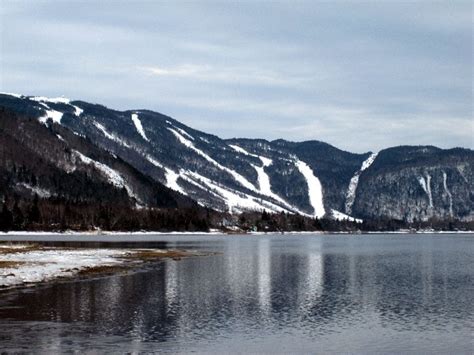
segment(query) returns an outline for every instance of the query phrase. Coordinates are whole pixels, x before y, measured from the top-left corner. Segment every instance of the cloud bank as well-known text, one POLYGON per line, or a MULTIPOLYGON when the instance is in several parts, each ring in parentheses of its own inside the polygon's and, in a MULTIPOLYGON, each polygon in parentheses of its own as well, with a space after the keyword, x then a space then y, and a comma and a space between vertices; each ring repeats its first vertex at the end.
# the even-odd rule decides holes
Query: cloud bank
POLYGON ((218 3, 186 3, 55 1, 28 2, 3 0, 0 5, 1 24, 0 91, 56 96, 61 95, 102 103, 117 109, 148 108, 170 115, 194 127, 228 138, 238 136, 272 139, 283 137, 292 140, 322 140, 344 149, 361 152, 402 144, 431 144, 443 147, 461 146, 474 148, 474 135, 472 81, 472 2, 385 2, 368 4, 356 2, 218 3))

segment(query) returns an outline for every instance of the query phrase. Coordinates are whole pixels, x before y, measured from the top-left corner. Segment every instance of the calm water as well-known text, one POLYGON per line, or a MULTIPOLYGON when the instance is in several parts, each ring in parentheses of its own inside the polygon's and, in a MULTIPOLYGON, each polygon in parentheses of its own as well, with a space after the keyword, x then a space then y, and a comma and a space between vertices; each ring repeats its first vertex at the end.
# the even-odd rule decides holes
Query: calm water
POLYGON ((474 353, 474 235, 395 235, 339 236, 304 235, 300 236, 174 236, 142 237, 147 240, 160 240, 153 246, 217 251, 223 254, 156 263, 131 273, 86 280, 54 283, 26 290, 18 290, 0 294, 0 349, 16 351, 33 350, 46 353, 75 351, 80 352, 249 352, 323 353, 330 352, 411 352, 474 353))

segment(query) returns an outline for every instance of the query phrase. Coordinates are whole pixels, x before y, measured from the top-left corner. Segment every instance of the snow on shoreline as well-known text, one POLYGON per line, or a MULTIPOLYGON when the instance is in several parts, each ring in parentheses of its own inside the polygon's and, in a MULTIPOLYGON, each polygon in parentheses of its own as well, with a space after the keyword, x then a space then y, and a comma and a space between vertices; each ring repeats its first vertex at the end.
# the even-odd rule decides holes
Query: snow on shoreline
MULTIPOLYGON (((132 232, 120 231, 101 231, 100 234, 96 231, 68 231, 64 232, 30 231, 20 231, 0 232, 0 242, 29 242, 58 241, 58 240, 39 239, 40 236, 51 237, 63 236, 66 238, 59 241, 68 242, 68 237, 84 237, 84 240, 80 240, 76 238, 70 240, 70 241, 109 241, 109 237, 120 236, 118 237, 131 236, 160 236, 164 237, 169 236, 197 236, 221 236, 232 237, 238 234, 229 235, 222 231, 215 230, 208 232, 182 232, 136 231, 132 232), (28 237, 38 237, 32 240, 24 239, 28 237)), ((474 235, 474 230, 470 231, 447 231, 425 230, 414 231, 406 230, 401 230, 397 231, 357 231, 353 232, 347 231, 332 232, 322 231, 285 231, 283 235, 302 234, 316 234, 320 235, 339 234, 364 235, 375 234, 470 234, 474 235)), ((243 233, 238 235, 281 235, 281 232, 251 232, 243 233)), ((136 242, 141 242, 141 239, 137 239, 136 242)), ((114 239, 113 242, 121 242, 114 239)), ((127 239, 126 242, 134 241, 127 239)))
POLYGON ((15 249, 14 253, 0 254, 0 266, 3 263, 11 263, 10 266, 0 268, 0 287, 14 286, 29 283, 43 282, 62 277, 69 277, 73 276, 82 270, 102 266, 112 266, 124 263, 120 258, 126 255, 130 251, 115 249, 86 249, 68 250, 57 248, 52 248, 45 250, 28 250, 28 245, 2 245, 1 249, 8 248, 15 249))

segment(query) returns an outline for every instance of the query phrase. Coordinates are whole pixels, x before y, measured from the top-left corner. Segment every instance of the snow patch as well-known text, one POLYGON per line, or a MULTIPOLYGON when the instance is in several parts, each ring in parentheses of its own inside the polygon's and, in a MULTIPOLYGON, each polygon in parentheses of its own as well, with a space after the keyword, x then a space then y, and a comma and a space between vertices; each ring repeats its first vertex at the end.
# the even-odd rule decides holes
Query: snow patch
POLYGON ((72 106, 75 110, 75 114, 78 118, 84 111, 84 110, 77 106, 70 104, 70 106, 72 106))
POLYGON ((345 220, 358 223, 362 223, 363 221, 364 220, 355 218, 343 213, 333 209, 332 208, 331 213, 333 218, 338 221, 343 221, 345 220))
POLYGON ((41 188, 37 186, 33 186, 29 184, 25 183, 18 183, 17 186, 22 187, 28 190, 33 194, 35 194, 39 196, 37 197, 44 198, 48 198, 52 196, 53 195, 49 190, 41 188))
POLYGON ((103 133, 105 137, 118 143, 128 148, 130 148, 130 145, 125 142, 124 140, 113 134, 108 132, 105 127, 101 124, 95 121, 94 120, 93 125, 97 128, 103 133))
POLYGON ((352 207, 355 201, 356 195, 356 191, 358 186, 359 178, 362 172, 369 168, 373 164, 378 154, 377 152, 372 154, 362 163, 361 167, 350 180, 348 188, 346 195, 345 212, 350 215, 352 212, 352 207))
POLYGON ((59 103, 66 104, 70 104, 70 99, 63 97, 50 98, 42 96, 34 96, 32 97, 28 97, 28 99, 38 102, 46 102, 58 104, 59 103))
POLYGON ((43 108, 45 111, 45 115, 41 116, 39 119, 40 123, 46 124, 48 119, 52 119, 53 121, 54 122, 60 124, 63 114, 62 112, 52 109, 47 105, 44 103, 40 102, 40 104, 45 108, 43 108))
POLYGON ((264 170, 264 166, 260 167, 255 165, 252 165, 256 171, 257 173, 260 190, 261 193, 265 195, 273 195, 273 194, 271 190, 271 186, 270 179, 268 175, 264 170))
POLYGON ((225 202, 228 207, 230 213, 240 212, 246 210, 264 210, 268 212, 290 212, 283 208, 272 203, 258 199, 252 196, 242 193, 220 186, 215 182, 197 173, 189 171, 185 171, 184 174, 202 183, 219 195, 225 202))
POLYGON ((164 169, 164 166, 159 162, 152 157, 153 156, 147 155, 146 158, 149 162, 158 167, 164 169))
POLYGON ((45 123, 49 117, 55 122, 60 124, 62 119, 63 113, 52 109, 46 103, 60 104, 58 103, 70 105, 75 109, 74 115, 79 116, 83 113, 82 109, 70 103, 71 100, 63 97, 51 98, 39 96, 29 97, 27 98, 31 100, 39 103, 46 108, 46 115, 39 118, 40 122, 45 123))
POLYGON ((194 140, 194 137, 193 137, 184 130, 178 127, 174 126, 174 128, 178 130, 181 134, 189 138, 189 139, 194 140))
POLYGON ((233 145, 229 144, 229 148, 230 147, 239 153, 249 156, 259 158, 262 163, 261 167, 251 164, 251 165, 256 171, 260 189, 259 192, 261 194, 270 197, 276 201, 282 204, 287 210, 303 215, 310 216, 290 204, 271 190, 271 185, 270 178, 266 172, 264 168, 269 166, 273 164, 273 160, 269 158, 253 154, 249 152, 243 148, 237 145, 233 145))
POLYGON ((428 192, 430 208, 434 206, 433 201, 431 187, 431 177, 428 173, 426 179, 426 183, 428 192))
POLYGON ((259 156, 255 154, 253 154, 249 152, 243 148, 239 146, 235 145, 230 145, 229 143, 229 147, 230 147, 239 153, 249 156, 250 156, 254 157, 259 158, 259 156))
POLYGON ((372 153, 362 164, 362 166, 360 170, 361 172, 367 169, 372 165, 376 158, 378 154, 378 152, 374 153, 372 153))
POLYGON ((453 216, 453 200, 452 195, 448 188, 447 183, 447 176, 446 172, 443 171, 443 186, 446 193, 448 197, 449 201, 449 213, 452 218, 453 216))
POLYGON ((431 176, 428 174, 426 174, 426 181, 424 177, 420 176, 419 175, 418 180, 423 190, 424 190, 428 197, 429 201, 429 207, 432 208, 433 208, 433 201, 430 183, 431 181, 431 176))
POLYGON ((92 165, 106 176, 110 184, 111 184, 119 188, 125 188, 129 196, 135 198, 138 202, 140 200, 133 191, 126 183, 122 176, 119 173, 108 166, 92 159, 73 149, 73 154, 77 157, 84 163, 88 165, 92 165))
POLYGON ((260 189, 259 192, 261 194, 267 196, 280 203, 286 209, 293 212, 296 212, 302 215, 308 215, 306 214, 290 204, 285 200, 276 194, 271 190, 271 184, 269 175, 266 173, 264 168, 272 164, 273 160, 263 157, 259 157, 262 161, 263 166, 258 166, 251 164, 256 171, 260 189))
POLYGON ((187 194, 182 187, 178 185, 177 181, 180 177, 180 173, 177 173, 171 169, 167 167, 166 167, 162 164, 149 155, 147 155, 146 158, 149 162, 156 166, 165 170, 165 175, 166 181, 165 186, 184 195, 188 195, 187 194))
POLYGON ((0 94, 11 96, 18 98, 23 98, 24 96, 19 94, 13 93, 4 92, 0 92, 0 94))
POLYGON ((145 140, 149 142, 149 140, 146 135, 141 122, 139 118, 138 119, 138 114, 134 113, 132 113, 131 116, 131 118, 134 124, 137 131, 145 140))
POLYGON ((62 250, 54 249, 50 250, 27 251, 8 254, 0 254, 0 261, 19 263, 18 266, 0 269, 0 286, 4 287, 36 282, 45 281, 60 277, 69 277, 86 268, 101 266, 109 266, 118 264, 123 262, 120 258, 129 252, 125 250, 96 249, 62 250))
POLYGON ((325 214, 325 210, 323 202, 323 197, 322 186, 318 178, 314 174, 312 169, 304 162, 300 160, 295 157, 295 165, 306 180, 308 187, 308 195, 310 203, 314 210, 313 216, 318 218, 322 218, 325 214))
POLYGON ((224 166, 219 163, 201 150, 196 147, 192 142, 187 139, 173 128, 166 128, 173 133, 180 143, 187 147, 187 148, 191 149, 201 156, 209 162, 220 169, 228 173, 238 182, 243 186, 248 189, 252 191, 256 191, 258 192, 254 185, 251 183, 244 177, 235 171, 224 166))
POLYGON ((418 180, 422 188, 425 192, 426 193, 428 194, 428 191, 425 179, 424 178, 420 176, 419 178, 418 176, 418 180))
POLYGON ((264 167, 271 166, 269 165, 273 164, 273 160, 265 157, 259 156, 260 161, 261 160, 264 167))
POLYGON ((175 191, 179 192, 184 195, 188 195, 187 194, 177 182, 180 177, 180 174, 174 171, 169 168, 165 168, 166 174, 165 172, 166 180, 166 186, 171 189, 175 191))
POLYGON ((469 182, 465 174, 465 168, 467 168, 463 165, 459 165, 455 168, 457 168, 457 170, 463 179, 466 183, 470 183, 469 182))

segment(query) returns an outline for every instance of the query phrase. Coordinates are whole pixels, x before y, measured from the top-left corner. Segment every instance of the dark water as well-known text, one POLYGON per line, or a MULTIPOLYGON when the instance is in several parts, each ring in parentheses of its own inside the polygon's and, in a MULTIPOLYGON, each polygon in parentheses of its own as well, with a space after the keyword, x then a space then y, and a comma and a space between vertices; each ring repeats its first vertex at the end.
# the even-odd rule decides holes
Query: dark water
POLYGON ((132 273, 79 281, 54 283, 27 290, 20 290, 0 294, 0 348, 13 351, 114 353, 119 352, 186 352, 296 353, 357 352, 474 353, 474 235, 395 235, 339 236, 304 235, 300 236, 219 236, 154 237, 161 241, 159 246, 222 252, 218 255, 155 263, 132 273))

